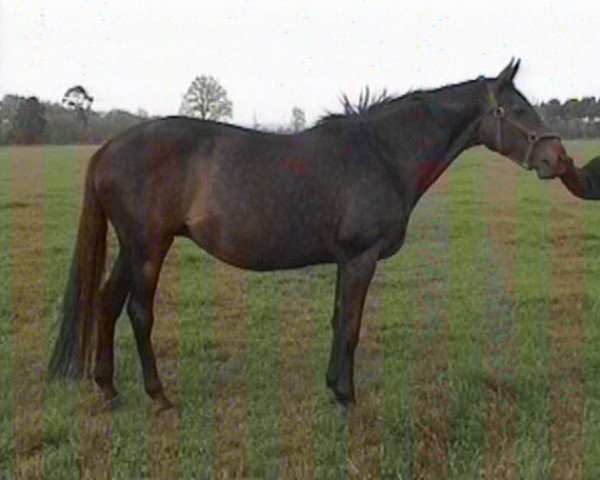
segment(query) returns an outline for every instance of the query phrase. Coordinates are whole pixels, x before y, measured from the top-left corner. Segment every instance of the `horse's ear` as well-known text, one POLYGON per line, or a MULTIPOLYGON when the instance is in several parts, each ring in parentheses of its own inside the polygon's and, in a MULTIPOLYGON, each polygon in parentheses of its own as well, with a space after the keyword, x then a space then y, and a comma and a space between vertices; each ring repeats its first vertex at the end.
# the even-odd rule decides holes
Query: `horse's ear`
POLYGON ((512 83, 520 67, 520 58, 515 61, 513 57, 510 62, 502 71, 497 78, 497 85, 501 88, 512 83))

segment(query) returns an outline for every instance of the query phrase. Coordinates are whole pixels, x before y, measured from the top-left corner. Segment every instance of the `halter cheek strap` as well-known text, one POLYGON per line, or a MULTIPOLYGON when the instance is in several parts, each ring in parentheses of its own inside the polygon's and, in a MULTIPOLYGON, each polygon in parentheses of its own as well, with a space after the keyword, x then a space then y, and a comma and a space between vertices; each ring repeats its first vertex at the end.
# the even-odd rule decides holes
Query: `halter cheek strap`
POLYGON ((555 139, 560 141, 561 137, 557 134, 553 132, 545 132, 539 133, 527 127, 521 123, 507 116, 505 109, 498 104, 496 97, 489 83, 486 83, 488 94, 488 102, 489 108, 486 114, 490 114, 496 121, 496 150, 500 152, 503 150, 503 122, 510 124, 518 130, 525 134, 528 144, 525 156, 521 161, 516 162, 528 170, 532 170, 531 157, 533 152, 538 143, 543 140, 555 139))

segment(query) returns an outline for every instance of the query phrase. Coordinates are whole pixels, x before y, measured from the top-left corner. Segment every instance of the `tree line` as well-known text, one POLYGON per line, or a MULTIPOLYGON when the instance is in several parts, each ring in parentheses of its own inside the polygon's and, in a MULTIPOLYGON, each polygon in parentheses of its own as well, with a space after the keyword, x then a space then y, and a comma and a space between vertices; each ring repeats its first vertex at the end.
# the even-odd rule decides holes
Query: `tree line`
POLYGON ((61 102, 41 102, 36 96, 5 95, 0 102, 0 144, 62 144, 85 143, 100 143, 109 139, 126 129, 146 119, 147 115, 143 111, 135 114, 122 110, 112 110, 108 112, 95 112, 90 108, 93 100, 81 86, 68 89, 61 102))
MULTIPOLYGON (((92 109, 94 98, 79 84, 68 89, 60 102, 42 102, 34 96, 5 95, 0 102, 0 145, 13 144, 53 144, 102 143, 134 125, 151 118, 141 109, 135 114, 122 110, 112 110, 108 112, 97 112, 92 109)), ((203 75, 194 79, 183 96, 178 115, 188 116, 207 120, 222 121, 232 118, 233 105, 225 90, 214 77, 203 75)), ((283 132, 297 132, 304 128, 306 123, 304 112, 299 107, 293 107, 289 125, 281 126, 274 131, 283 132)), ((254 127, 267 130, 255 121, 254 127)))
POLYGON ((600 138, 600 98, 590 97, 585 97, 581 99, 570 99, 562 103, 558 99, 553 99, 547 102, 543 102, 536 107, 541 116, 552 130, 559 134, 564 138, 571 139, 589 139, 600 138))
MULTIPOLYGON (((13 144, 43 144, 102 143, 130 127, 148 119, 148 114, 140 109, 136 114, 121 110, 112 110, 108 112, 97 112, 92 109, 94 99, 82 86, 77 85, 68 89, 60 102, 42 102, 34 96, 5 95, 0 102, 0 145, 13 144)), ((551 130, 568 139, 583 139, 600 138, 600 98, 585 97, 581 99, 570 99, 562 103, 556 99, 540 103, 536 108, 551 130)), ((203 119, 220 121, 232 118, 233 106, 224 87, 212 76, 203 75, 194 79, 182 99, 179 114, 203 119)), ((289 124, 280 126, 273 130, 280 133, 298 132, 306 127, 306 118, 302 109, 293 107, 289 124)), ((253 128, 268 130, 259 124, 255 117, 253 128)))

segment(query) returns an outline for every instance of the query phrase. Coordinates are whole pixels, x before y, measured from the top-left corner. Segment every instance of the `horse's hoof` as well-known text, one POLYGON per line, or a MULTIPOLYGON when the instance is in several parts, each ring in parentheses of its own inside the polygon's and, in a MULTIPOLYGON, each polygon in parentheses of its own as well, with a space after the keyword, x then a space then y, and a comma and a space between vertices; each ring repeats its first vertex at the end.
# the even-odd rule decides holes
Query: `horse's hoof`
POLYGON ((342 395, 336 394, 336 400, 338 404, 339 405, 345 409, 347 409, 352 406, 355 405, 355 400, 352 396, 346 395, 342 395))
POLYGON ((332 391, 334 395, 336 403, 340 406, 344 408, 348 408, 350 406, 355 404, 355 398, 353 392, 348 392, 342 391, 332 388, 332 391))
POLYGON ((342 391, 336 390, 338 389, 333 389, 338 405, 339 405, 345 409, 355 404, 355 397, 353 392, 342 391))
POLYGON ((119 396, 113 396, 109 398, 102 397, 101 401, 93 407, 92 412, 97 415, 101 415, 110 412, 114 412, 119 410, 123 407, 123 403, 119 396))

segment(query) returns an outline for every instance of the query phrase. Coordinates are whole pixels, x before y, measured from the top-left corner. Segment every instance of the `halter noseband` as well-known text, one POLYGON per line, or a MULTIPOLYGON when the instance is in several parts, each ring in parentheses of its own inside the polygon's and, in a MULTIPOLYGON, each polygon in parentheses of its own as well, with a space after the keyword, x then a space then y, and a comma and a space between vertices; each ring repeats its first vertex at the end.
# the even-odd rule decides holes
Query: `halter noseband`
POLYGON ((520 131, 525 134, 528 144, 527 150, 523 161, 516 162, 528 170, 532 170, 531 157, 533 151, 539 142, 543 140, 553 139, 562 140, 559 135, 553 132, 545 132, 539 133, 530 129, 521 123, 507 116, 505 108, 499 104, 493 91, 489 83, 485 82, 488 92, 488 100, 489 108, 486 114, 490 114, 493 118, 497 120, 496 125, 496 150, 501 152, 503 143, 503 121, 510 124, 520 131))

